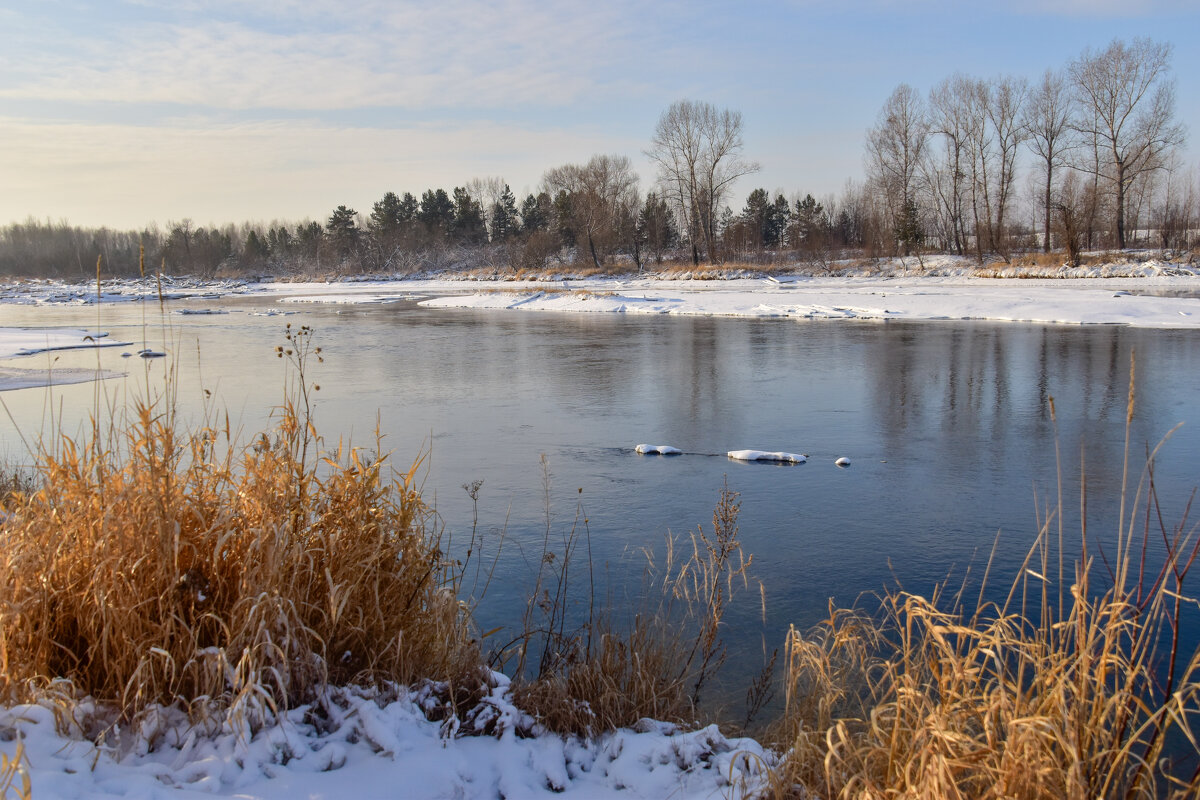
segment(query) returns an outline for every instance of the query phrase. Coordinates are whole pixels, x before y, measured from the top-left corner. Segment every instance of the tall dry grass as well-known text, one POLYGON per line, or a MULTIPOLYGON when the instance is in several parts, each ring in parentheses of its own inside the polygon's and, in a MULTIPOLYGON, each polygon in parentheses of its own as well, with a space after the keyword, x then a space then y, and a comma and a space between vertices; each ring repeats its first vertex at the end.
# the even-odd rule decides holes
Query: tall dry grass
POLYGON ((227 425, 181 431, 170 399, 136 402, 127 418, 96 426, 85 441, 62 440, 39 454, 33 491, 18 492, 9 499, 0 562, 0 696, 7 703, 52 695, 64 703, 88 694, 128 721, 155 704, 179 704, 196 719, 256 727, 291 705, 318 699, 328 683, 439 680, 468 684, 478 681, 480 659, 467 611, 456 598, 455 574, 442 553, 415 483, 419 462, 395 475, 384 458, 342 446, 317 457, 321 444, 311 417, 309 360, 321 357, 308 328, 289 330, 277 354, 291 366, 285 381, 292 387, 278 411, 278 427, 241 446, 227 425))
MULTIPOLYGON (((568 537, 561 557, 543 558, 542 563, 553 567, 553 575, 539 574, 522 634, 516 642, 517 677, 514 700, 550 730, 589 735, 632 725, 645 718, 690 725, 698 719, 703 696, 725 662, 726 650, 722 635, 723 619, 736 594, 748 588, 752 557, 743 551, 739 534, 740 495, 724 485, 714 509, 711 531, 699 528, 682 541, 669 536, 661 560, 648 551, 640 606, 630 619, 619 620, 590 604, 584 623, 571 629, 566 624, 563 610, 574 538, 568 537), (529 675, 523 670, 530 644, 536 642, 541 651, 537 669, 529 675)), ((767 697, 762 687, 750 700, 747 718, 755 715, 767 697)), ((773 657, 763 674, 769 674, 774 665, 773 657)))
MULTIPOLYGON (((1185 595, 1185 581, 1200 551, 1199 530, 1184 517, 1175 526, 1164 523, 1154 485, 1152 452, 1136 487, 1123 494, 1115 548, 1104 551, 1083 526, 1078 560, 1069 565, 1063 555, 1062 498, 1045 519, 1004 601, 985 601, 986 576, 973 602, 963 588, 951 593, 940 587, 928 597, 903 591, 888 592, 877 615, 837 609, 809 635, 790 631, 786 647, 787 699, 780 740, 788 752, 773 784, 775 796, 839 798, 1187 798, 1200 797, 1200 651, 1187 653, 1180 645, 1185 608, 1197 602, 1185 595)), ((1129 420, 1133 412, 1131 379, 1129 420)))

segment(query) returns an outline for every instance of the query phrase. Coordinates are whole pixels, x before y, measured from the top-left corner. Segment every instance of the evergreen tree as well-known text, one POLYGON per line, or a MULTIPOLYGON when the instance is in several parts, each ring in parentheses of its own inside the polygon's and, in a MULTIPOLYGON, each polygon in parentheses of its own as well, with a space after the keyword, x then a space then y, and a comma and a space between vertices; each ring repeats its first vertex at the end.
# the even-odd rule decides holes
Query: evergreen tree
POLYGON ((647 251, 661 265, 665 251, 677 245, 679 241, 679 235, 675 223, 673 214, 666 200, 652 191, 647 196, 639 214, 638 223, 647 251))
POLYGON ((401 199, 399 208, 397 214, 398 221, 403 225, 415 221, 417 218, 419 208, 418 203, 414 195, 406 191, 401 199))
POLYGON ((459 242, 466 245, 477 245, 487 241, 487 233, 482 208, 479 202, 472 198, 467 189, 457 186, 453 191, 453 229, 454 238, 459 242))
POLYGON ((299 248, 303 254, 314 257, 318 255, 324 236, 324 231, 321 225, 315 221, 310 221, 297 226, 296 238, 299 248))
POLYGON ((749 226, 752 232, 751 243, 757 248, 762 248, 768 241, 768 237, 771 212, 771 205, 768 193, 765 189, 758 188, 752 191, 748 197, 740 218, 749 226))
POLYGON ((373 206, 368 225, 371 232, 376 235, 386 237, 396 234, 400 230, 402 207, 400 198, 393 192, 389 191, 378 201, 373 206))
POLYGON ((514 196, 509 186, 505 184, 499 199, 493 206, 491 210, 491 222, 492 226, 491 237, 492 242, 503 242, 515 235, 518 231, 520 222, 514 196))
POLYGON ((357 212, 353 209, 341 204, 332 213, 326 225, 326 231, 330 242, 339 256, 345 257, 354 251, 358 242, 360 231, 356 220, 357 212))
POLYGON ((916 202, 910 198, 902 206, 898 215, 894 233, 896 241, 901 248, 903 255, 909 255, 915 248, 918 252, 924 240, 924 233, 921 227, 918 208, 916 202))
POLYGON ((811 194, 807 194, 804 198, 796 202, 795 214, 796 246, 801 246, 804 242, 813 243, 826 230, 827 224, 823 205, 816 201, 811 194))
POLYGON ((527 236, 535 232, 548 230, 554 215, 553 202, 549 194, 543 191, 536 195, 530 194, 522 203, 520 211, 521 219, 521 230, 527 236))
POLYGON ((243 246, 242 260, 245 264, 253 264, 261 261, 269 255, 269 249, 262 237, 259 237, 256 231, 250 230, 247 234, 243 246))
POLYGON ((442 189, 427 190, 423 193, 417 213, 417 218, 424 226, 429 233, 436 238, 446 235, 450 230, 454 221, 455 207, 447 193, 442 189))
POLYGON ((786 234, 791 215, 789 203, 782 194, 777 194, 775 201, 767 210, 767 223, 764 234, 764 242, 767 247, 774 249, 782 248, 785 244, 786 234))

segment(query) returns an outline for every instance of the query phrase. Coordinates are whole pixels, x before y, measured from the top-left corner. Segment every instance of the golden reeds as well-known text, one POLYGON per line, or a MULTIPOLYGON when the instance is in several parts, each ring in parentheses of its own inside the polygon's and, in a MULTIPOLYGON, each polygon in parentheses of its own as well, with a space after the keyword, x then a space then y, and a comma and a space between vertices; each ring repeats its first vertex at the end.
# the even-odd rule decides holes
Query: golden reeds
POLYGON ((154 704, 179 704, 197 718, 255 726, 291 704, 315 700, 328 682, 477 681, 481 664, 467 612, 457 599, 453 571, 442 555, 415 484, 420 459, 400 475, 391 474, 384 458, 343 447, 318 459, 303 366, 308 330, 289 332, 288 358, 297 366, 298 402, 289 397, 279 411, 278 428, 241 447, 226 427, 181 432, 163 403, 142 402, 100 442, 64 440, 40 454, 35 491, 18 493, 7 503, 0 577, 4 591, 0 613, 0 694, 7 703, 35 698, 52 680, 65 679, 75 697, 90 695, 128 721, 154 704))
POLYGON ((940 586, 929 598, 899 590, 885 594, 878 615, 831 609, 830 617, 807 636, 791 631, 787 645, 787 705, 779 742, 788 752, 773 781, 776 796, 839 798, 1190 798, 1200 795, 1200 652, 1181 653, 1179 636, 1184 605, 1196 602, 1184 595, 1184 580, 1200 552, 1197 528, 1184 520, 1173 528, 1162 523, 1153 487, 1153 453, 1127 507, 1123 492, 1116 548, 1099 568, 1092 552, 1101 550, 1082 528, 1082 555, 1071 570, 1062 560, 1061 495, 1055 513, 1046 518, 1003 602, 985 602, 983 587, 974 608, 963 606, 963 591, 948 596, 940 586), (1162 563, 1151 563, 1146 556, 1150 539, 1161 540, 1162 563), (1141 532, 1131 532, 1140 508, 1141 532))

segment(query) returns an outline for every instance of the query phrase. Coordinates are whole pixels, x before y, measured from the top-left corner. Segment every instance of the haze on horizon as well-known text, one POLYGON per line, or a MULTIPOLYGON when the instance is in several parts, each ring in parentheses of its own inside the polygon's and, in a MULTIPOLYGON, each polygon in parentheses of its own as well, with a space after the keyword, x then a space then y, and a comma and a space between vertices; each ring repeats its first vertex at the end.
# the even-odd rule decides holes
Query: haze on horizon
MULTIPOLYGON (((29 218, 129 229, 191 217, 201 224, 323 218, 339 203, 365 211, 385 193, 460 186, 475 177, 501 176, 520 197, 536 187, 546 169, 602 152, 632 157, 645 192, 655 175, 644 153, 660 113, 676 99, 700 99, 744 114, 745 155, 763 167, 733 189, 734 206, 754 187, 820 196, 839 192, 848 178, 862 179, 863 136, 894 86, 905 81, 922 93, 949 74, 1039 76, 1047 68, 1060 68, 1086 48, 1101 49, 1113 39, 1146 36, 1172 44, 1178 120, 1193 132, 1200 131, 1200 60, 1185 35, 1200 28, 1200 9, 1186 0, 1003 0, 987 11, 963 11, 951 0, 857 0, 838 4, 813 0, 776 0, 744 5, 670 0, 654 4, 616 0, 598 7, 562 2, 450 0, 437 4, 380 0, 266 0, 251 7, 228 0, 44 0, 36 4, 0 2, 0 225, 29 218)), ((1182 154, 1194 165, 1195 143, 1182 154)))

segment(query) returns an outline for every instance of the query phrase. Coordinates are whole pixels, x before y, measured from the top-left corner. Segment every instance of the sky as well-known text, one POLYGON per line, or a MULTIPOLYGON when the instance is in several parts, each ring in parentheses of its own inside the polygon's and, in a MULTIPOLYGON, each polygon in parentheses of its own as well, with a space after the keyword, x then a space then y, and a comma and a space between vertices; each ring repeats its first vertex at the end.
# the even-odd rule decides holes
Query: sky
POLYGON ((557 0, 112 0, 0 1, 0 225, 30 218, 129 229, 189 219, 200 225, 325 218, 342 203, 365 213, 384 193, 455 187, 476 178, 499 176, 521 197, 535 190, 546 169, 604 153, 630 156, 646 191, 656 176, 645 152, 660 114, 674 101, 690 98, 743 114, 744 156, 761 167, 734 187, 735 211, 753 188, 821 196, 840 193, 847 179, 862 179, 864 134, 893 88, 904 81, 923 93, 955 72, 981 77, 1011 74, 1032 79, 1116 38, 1144 36, 1172 44, 1177 116, 1189 129, 1188 165, 1200 154, 1200 54, 1194 46, 1200 11, 1197 0, 840 0, 561 2, 557 0))

